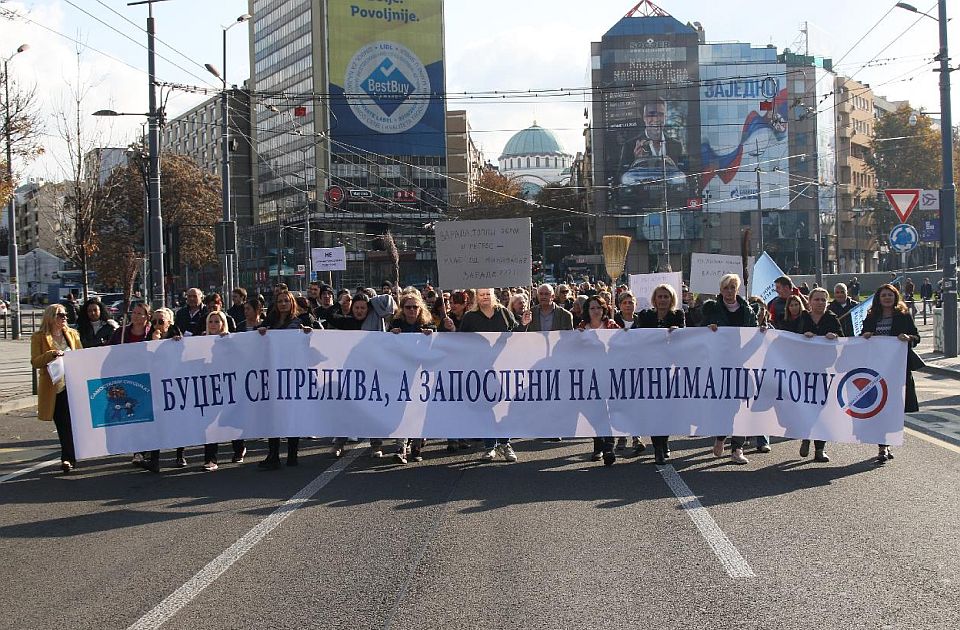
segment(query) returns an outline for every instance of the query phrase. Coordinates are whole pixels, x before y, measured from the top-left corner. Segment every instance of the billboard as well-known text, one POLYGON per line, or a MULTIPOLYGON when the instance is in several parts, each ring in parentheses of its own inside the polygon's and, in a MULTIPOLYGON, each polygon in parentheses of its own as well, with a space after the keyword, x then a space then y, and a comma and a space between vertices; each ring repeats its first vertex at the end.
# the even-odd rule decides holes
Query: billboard
POLYGON ((757 167, 761 169, 760 198, 764 209, 788 208, 791 197, 789 187, 788 103, 785 65, 776 63, 776 51, 768 48, 751 48, 749 44, 714 44, 701 47, 700 87, 699 94, 702 174, 700 184, 705 202, 704 210, 718 212, 755 210, 757 206, 757 167), (732 58, 742 63, 728 62, 732 58), (723 62, 711 63, 714 58, 723 62))
POLYGON ((445 120, 443 98, 445 87, 443 36, 443 0, 405 0, 401 3, 364 3, 329 2, 327 6, 328 60, 332 147, 333 153, 355 153, 359 151, 390 155, 419 156, 445 156, 445 120))
POLYGON ((637 214, 658 210, 697 207, 696 181, 687 175, 699 171, 699 111, 697 105, 698 55, 698 34, 692 27, 681 24, 672 18, 659 18, 625 18, 606 34, 600 43, 599 77, 600 99, 600 126, 604 183, 609 186, 608 211, 620 214, 637 214))

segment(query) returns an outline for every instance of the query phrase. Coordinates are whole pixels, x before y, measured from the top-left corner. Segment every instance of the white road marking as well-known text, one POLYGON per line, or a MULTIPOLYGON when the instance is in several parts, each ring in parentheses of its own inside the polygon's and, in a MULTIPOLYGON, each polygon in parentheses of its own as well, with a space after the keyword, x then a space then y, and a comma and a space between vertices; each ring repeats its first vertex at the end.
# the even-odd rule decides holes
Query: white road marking
POLYGON ((906 434, 957 453, 960 453, 960 446, 950 443, 916 430, 909 428, 905 428, 904 430, 906 434))
POLYGON ((735 578, 746 578, 757 577, 752 569, 733 544, 727 537, 716 522, 676 471, 672 465, 657 466, 665 481, 679 501, 681 506, 687 513, 717 557, 730 577, 735 578))
POLYGON ((30 466, 2 476, 0 476, 0 484, 40 469, 62 463, 58 457, 50 460, 46 460, 30 466))
POLYGON ((341 459, 319 475, 307 485, 203 568, 199 572, 150 611, 129 627, 128 630, 154 630, 159 628, 194 599, 256 545, 261 540, 276 528, 289 516, 304 505, 339 474, 351 464, 364 449, 355 447, 341 459))

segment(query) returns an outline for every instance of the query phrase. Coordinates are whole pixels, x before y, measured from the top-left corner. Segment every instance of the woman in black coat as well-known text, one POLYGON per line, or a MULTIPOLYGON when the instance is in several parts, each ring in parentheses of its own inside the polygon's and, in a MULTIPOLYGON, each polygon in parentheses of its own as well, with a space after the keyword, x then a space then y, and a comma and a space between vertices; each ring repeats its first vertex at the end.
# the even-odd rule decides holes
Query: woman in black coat
MULTIPOLYGON (((758 327, 757 315, 745 299, 738 295, 742 279, 736 274, 726 274, 720 280, 720 292, 715 299, 705 302, 703 308, 703 325, 716 332, 719 327, 738 327, 753 328, 758 327)), ((731 436, 731 462, 738 464, 747 464, 748 460, 743 453, 746 436, 731 436)), ((713 452, 716 457, 722 457, 726 436, 717 436, 714 443, 713 452)), ((768 436, 757 436, 758 451, 763 452, 770 452, 768 436)), ((760 330, 765 330, 764 326, 759 326, 760 330)))
MULTIPOLYGON (((639 315, 639 328, 665 328, 671 331, 685 327, 685 315, 683 310, 677 308, 678 302, 675 290, 668 284, 659 284, 654 290, 651 296, 652 308, 641 311, 639 315)), ((669 436, 652 436, 656 465, 663 465, 670 455, 669 442, 669 436)))
MULTIPOLYGON (((842 326, 840 321, 834 313, 827 309, 828 293, 825 289, 818 287, 811 290, 808 297, 810 309, 803 312, 801 316, 798 332, 809 338, 820 336, 833 340, 843 336, 842 326)), ((825 463, 831 461, 825 452, 826 440, 814 440, 815 452, 815 461, 825 463)), ((803 439, 801 443, 799 454, 802 458, 809 455, 810 439, 803 439)), ((788 300, 787 306, 789 312, 790 300, 797 296, 792 296, 788 300)))
POLYGON ((85 300, 77 319, 77 328, 83 348, 98 347, 108 345, 115 330, 119 327, 116 321, 110 318, 106 308, 97 297, 85 300))
MULTIPOLYGON (((281 290, 276 294, 274 306, 261 327, 257 329, 260 335, 265 335, 270 330, 277 330, 298 329, 308 334, 314 329, 303 325, 299 317, 299 312, 295 297, 289 290, 281 290)), ((281 468, 280 455, 280 438, 271 436, 268 440, 268 456, 257 465, 268 470, 275 470, 281 468)), ((287 466, 298 466, 298 455, 299 437, 287 437, 287 466)))
MULTIPOLYGON (((875 335, 895 336, 902 341, 909 343, 906 369, 905 412, 919 412, 919 407, 915 384, 911 371, 923 366, 923 362, 912 349, 920 342, 920 336, 912 317, 897 288, 890 284, 884 284, 875 291, 871 307, 864 321, 861 335, 867 339, 875 335)), ((888 444, 880 444, 876 463, 882 464, 894 457, 888 444)))

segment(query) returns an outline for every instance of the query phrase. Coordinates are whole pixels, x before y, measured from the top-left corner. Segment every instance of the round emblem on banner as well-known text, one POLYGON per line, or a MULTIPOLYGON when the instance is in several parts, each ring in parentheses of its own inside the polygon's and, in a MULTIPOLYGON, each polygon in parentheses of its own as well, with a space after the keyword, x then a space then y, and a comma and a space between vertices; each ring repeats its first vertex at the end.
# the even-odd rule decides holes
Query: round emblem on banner
POLYGON ((395 134, 404 132, 414 127, 428 111, 431 87, 426 67, 410 49, 398 43, 386 41, 378 41, 365 46, 356 52, 347 67, 344 82, 344 88, 351 111, 367 127, 383 134, 395 134))
POLYGON ((882 411, 887 401, 888 395, 888 388, 886 382, 877 371, 867 368, 859 368, 848 373, 840 382, 837 389, 837 397, 839 405, 847 415, 857 419, 870 419, 882 411))

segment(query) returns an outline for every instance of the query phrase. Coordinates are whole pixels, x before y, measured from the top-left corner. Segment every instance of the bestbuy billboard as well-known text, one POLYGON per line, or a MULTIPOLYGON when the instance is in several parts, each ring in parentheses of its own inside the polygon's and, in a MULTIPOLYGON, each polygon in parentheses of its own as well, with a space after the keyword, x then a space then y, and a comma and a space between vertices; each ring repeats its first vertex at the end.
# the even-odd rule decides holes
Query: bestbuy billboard
POLYGON ((354 2, 332 2, 328 4, 329 61, 332 149, 335 153, 367 152, 386 155, 423 156, 445 156, 443 24, 443 0, 358 0, 354 2))

